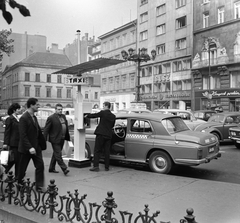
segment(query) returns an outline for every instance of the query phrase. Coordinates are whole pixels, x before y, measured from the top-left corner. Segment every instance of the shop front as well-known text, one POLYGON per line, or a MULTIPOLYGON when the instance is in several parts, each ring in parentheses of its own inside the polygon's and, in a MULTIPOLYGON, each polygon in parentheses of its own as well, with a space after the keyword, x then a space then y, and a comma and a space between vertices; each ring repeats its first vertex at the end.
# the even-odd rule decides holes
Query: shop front
POLYGON ((199 91, 195 91, 195 110, 214 110, 220 107, 222 107, 223 111, 240 111, 240 92, 239 88, 233 89, 234 88, 230 89, 210 90, 199 91))
POLYGON ((142 95, 141 99, 141 103, 142 102, 146 103, 148 109, 154 111, 152 110, 159 109, 173 108, 177 109, 190 110, 191 108, 191 91, 177 91, 172 93, 168 92, 164 92, 151 94, 146 94, 142 95))

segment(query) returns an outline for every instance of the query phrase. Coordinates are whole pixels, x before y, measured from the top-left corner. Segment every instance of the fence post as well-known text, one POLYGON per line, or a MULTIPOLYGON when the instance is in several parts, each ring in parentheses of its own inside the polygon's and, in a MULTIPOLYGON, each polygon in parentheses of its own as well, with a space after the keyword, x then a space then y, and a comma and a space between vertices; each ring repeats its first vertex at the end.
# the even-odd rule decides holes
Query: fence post
POLYGON ((113 210, 113 208, 117 208, 117 205, 114 200, 116 200, 111 196, 113 196, 113 192, 109 191, 111 192, 107 192, 108 197, 104 199, 106 200, 102 202, 102 203, 105 208, 104 214, 105 212, 105 214, 101 216, 101 220, 105 221, 107 223, 117 222, 118 221, 114 218, 112 218, 112 213, 115 214, 113 210))
POLYGON ((51 179, 53 180, 50 180, 50 185, 48 186, 49 200, 49 218, 52 219, 53 219, 53 215, 55 206, 54 197, 55 199, 58 193, 57 194, 57 190, 58 190, 55 184, 55 180, 51 179))
POLYGON ((181 222, 179 223, 186 223, 184 222, 189 223, 197 223, 195 220, 195 216, 193 214, 194 210, 191 208, 189 208, 186 210, 187 214, 184 218, 186 219, 184 221, 183 219, 179 221, 181 222))
POLYGON ((5 181, 7 184, 7 189, 6 191, 8 195, 8 204, 12 204, 12 196, 14 192, 13 189, 15 180, 14 179, 13 173, 14 172, 10 171, 7 176, 7 177, 5 181))

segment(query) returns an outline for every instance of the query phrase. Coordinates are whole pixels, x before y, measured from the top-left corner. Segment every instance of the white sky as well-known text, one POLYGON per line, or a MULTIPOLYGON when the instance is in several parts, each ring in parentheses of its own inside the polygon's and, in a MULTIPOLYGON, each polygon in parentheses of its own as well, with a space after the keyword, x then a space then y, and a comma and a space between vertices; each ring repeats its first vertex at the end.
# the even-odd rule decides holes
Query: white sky
POLYGON ((5 29, 9 29, 11 28, 14 33, 20 33, 22 34, 26 32, 31 35, 37 34, 47 36, 47 46, 51 47, 51 43, 57 43, 61 50, 67 43, 72 43, 76 36, 76 31, 81 29, 81 37, 88 33, 90 37, 95 36, 95 38, 131 21, 137 18, 137 0, 15 0, 20 4, 24 4, 29 10, 32 16, 28 17, 23 17, 17 9, 12 9, 9 7, 6 8, 13 14, 13 21, 9 26, 0 13, 0 30, 5 29))

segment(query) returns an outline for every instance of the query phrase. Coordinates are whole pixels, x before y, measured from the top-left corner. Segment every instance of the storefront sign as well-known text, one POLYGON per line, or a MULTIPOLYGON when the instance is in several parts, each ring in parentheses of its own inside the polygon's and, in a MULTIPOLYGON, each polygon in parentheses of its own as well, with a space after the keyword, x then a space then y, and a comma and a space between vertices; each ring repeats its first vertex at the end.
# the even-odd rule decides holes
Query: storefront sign
MULTIPOLYGON (((202 96, 208 98, 209 98, 210 95, 211 99, 213 97, 219 97, 226 96, 224 97, 233 96, 240 96, 240 91, 238 90, 233 90, 229 91, 225 90, 226 91, 209 91, 201 92, 202 96)), ((196 93, 195 94, 197 97, 196 93)))
POLYGON ((156 95, 144 95, 140 97, 143 99, 157 99, 159 97, 156 95))
POLYGON ((174 94, 166 95, 166 98, 179 98, 186 97, 190 97, 190 93, 183 93, 177 94, 178 93, 174 94))

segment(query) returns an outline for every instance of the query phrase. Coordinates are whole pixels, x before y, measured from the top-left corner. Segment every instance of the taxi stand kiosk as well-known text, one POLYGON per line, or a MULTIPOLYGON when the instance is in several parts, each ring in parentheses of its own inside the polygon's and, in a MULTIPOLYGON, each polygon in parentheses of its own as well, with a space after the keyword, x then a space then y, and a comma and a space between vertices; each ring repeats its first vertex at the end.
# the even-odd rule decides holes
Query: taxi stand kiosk
POLYGON ((91 126, 86 126, 86 125, 84 121, 84 115, 92 112, 92 103, 90 102, 83 102, 83 97, 81 91, 81 85, 89 85, 92 80, 88 77, 78 77, 71 79, 71 80, 70 84, 68 79, 64 82, 68 84, 75 85, 77 85, 78 88, 77 93, 77 97, 76 101, 74 105, 75 110, 74 129, 74 155, 73 159, 69 159, 68 166, 71 167, 86 167, 91 166, 91 162, 90 159, 85 158, 85 128, 91 126))

